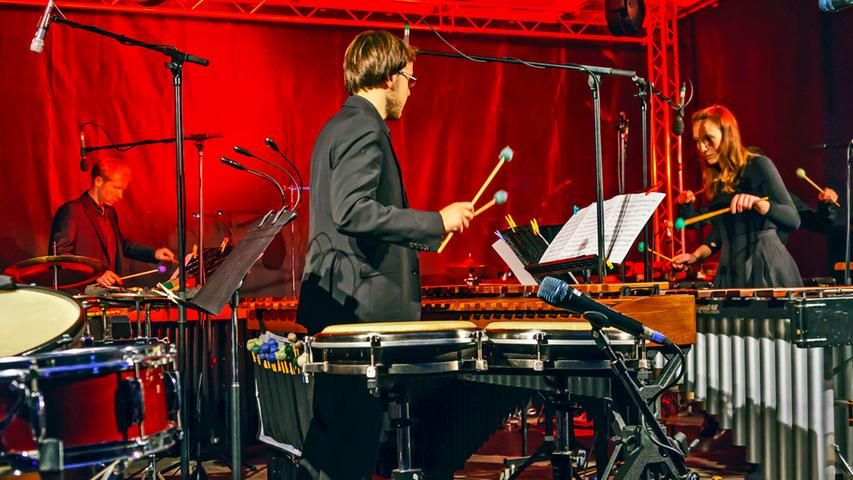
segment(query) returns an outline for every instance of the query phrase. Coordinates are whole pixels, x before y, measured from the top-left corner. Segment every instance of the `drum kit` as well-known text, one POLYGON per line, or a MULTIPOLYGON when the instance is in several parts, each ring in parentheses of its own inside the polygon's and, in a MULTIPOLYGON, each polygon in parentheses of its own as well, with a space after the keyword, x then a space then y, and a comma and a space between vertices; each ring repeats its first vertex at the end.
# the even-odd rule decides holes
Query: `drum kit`
MULTIPOLYGON (((0 475, 33 472, 56 474, 81 467, 105 467, 104 472, 123 469, 125 461, 148 457, 148 474, 153 476, 155 455, 173 446, 180 436, 180 385, 174 344, 143 335, 140 312, 165 303, 164 297, 136 291, 110 292, 96 297, 83 295, 73 296, 63 291, 91 284, 105 271, 104 265, 95 259, 71 255, 56 255, 29 259, 8 268, 4 273, 12 278, 0 283, 0 314, 3 324, 0 344, 0 475), (134 307, 137 311, 136 338, 113 340, 107 312, 111 307, 134 307), (102 328, 90 329, 87 310, 101 309, 102 328)), ((145 332, 150 336, 150 320, 145 332)))

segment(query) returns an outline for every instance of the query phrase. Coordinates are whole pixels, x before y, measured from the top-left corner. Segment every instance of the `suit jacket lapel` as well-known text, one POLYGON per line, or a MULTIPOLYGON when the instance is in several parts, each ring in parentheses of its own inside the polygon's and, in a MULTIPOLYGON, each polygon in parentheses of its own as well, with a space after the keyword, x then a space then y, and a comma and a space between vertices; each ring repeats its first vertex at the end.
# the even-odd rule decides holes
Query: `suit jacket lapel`
MULTIPOLYGON (((90 203, 84 205, 84 211, 92 227, 101 246, 106 259, 107 259, 110 264, 113 256, 109 254, 107 246, 100 227, 100 222, 97 217, 98 215, 95 210, 94 204, 90 203)), ((106 265, 108 269, 112 269, 110 265, 106 265)))

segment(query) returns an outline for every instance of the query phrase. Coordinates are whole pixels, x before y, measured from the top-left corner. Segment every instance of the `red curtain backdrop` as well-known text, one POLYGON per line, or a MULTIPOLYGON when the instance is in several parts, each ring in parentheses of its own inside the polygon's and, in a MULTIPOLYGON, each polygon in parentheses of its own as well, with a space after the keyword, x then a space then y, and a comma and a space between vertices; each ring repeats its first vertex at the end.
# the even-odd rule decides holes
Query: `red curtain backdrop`
MULTIPOLYGON (((490 247, 508 212, 520 223, 536 217, 541 224, 565 222, 574 204, 585 206, 594 200, 593 112, 585 74, 422 56, 414 64, 418 81, 401 121, 391 122, 393 141, 399 157, 412 206, 436 210, 453 201, 470 199, 495 165, 500 149, 509 144, 517 155, 499 174, 485 198, 500 188, 509 191, 509 204, 490 210, 462 235, 457 235, 442 255, 423 254, 423 272, 434 281, 460 281, 468 272, 445 268, 448 262, 464 260, 469 254, 490 264, 489 275, 504 268, 490 247)), ((0 48, 2 52, 0 154, 4 175, 0 264, 8 265, 29 257, 46 254, 51 216, 60 204, 81 194, 90 178, 79 169, 78 125, 93 120, 108 130, 116 142, 173 135, 172 80, 161 55, 56 24, 51 26, 42 56, 27 51, 41 11, 6 7, 0 10, 0 48)), ((185 66, 185 133, 223 133, 226 138, 207 142, 204 151, 204 208, 208 214, 221 209, 238 229, 277 204, 275 189, 254 177, 228 168, 217 161, 222 154, 276 174, 261 164, 236 156, 229 148, 236 143, 277 162, 276 157, 263 146, 263 137, 272 136, 308 178, 310 153, 318 131, 346 99, 341 65, 345 48, 359 30, 349 29, 68 11, 72 19, 142 39, 171 44, 212 61, 209 67, 185 66)), ((175 167, 172 146, 144 146, 116 154, 131 161, 135 177, 119 210, 123 231, 132 238, 175 248, 175 167)), ((624 45, 605 47, 583 43, 450 36, 457 46, 473 54, 516 57, 549 62, 578 62, 644 71, 645 47, 624 45)), ((615 121, 619 110, 626 111, 634 125, 627 188, 640 189, 639 106, 628 79, 605 79, 602 91, 607 195, 616 194, 615 121)), ((273 295, 290 294, 290 235, 288 231, 253 271, 248 286, 249 293, 273 295)), ((188 212, 198 210, 198 161, 194 145, 185 144, 188 212)), ((308 216, 302 207, 295 229, 297 277, 301 271, 308 216)), ((448 50, 432 34, 417 32, 411 43, 424 50, 448 50)), ((221 240, 221 224, 210 219, 204 240, 208 246, 221 240)), ((86 127, 88 146, 109 141, 102 132, 86 127)), ((190 219, 189 248, 197 238, 194 220, 190 219)))
MULTIPOLYGON (((414 64, 418 81, 401 121, 392 122, 392 135, 413 207, 437 210, 449 202, 471 198, 495 164, 501 147, 511 145, 516 159, 502 170, 487 195, 501 188, 510 192, 508 205, 491 209, 464 234, 455 237, 443 255, 426 254, 421 257, 427 282, 460 281, 467 273, 447 266, 470 255, 489 264, 488 275, 504 268, 489 246, 508 212, 520 223, 535 217, 542 224, 565 222, 573 205, 585 206, 594 200, 594 156, 592 104, 586 77, 580 73, 422 56, 414 64)), ((79 169, 78 126, 87 120, 99 123, 119 142, 173 136, 172 80, 161 55, 57 24, 51 25, 43 55, 27 50, 41 10, 0 6, 0 161, 4 187, 0 191, 0 267, 46 253, 50 222, 56 207, 84 191, 90 177, 79 169)), ((315 135, 345 99, 341 68, 344 49, 359 30, 354 29, 138 15, 66 11, 69 18, 145 40, 167 43, 211 60, 210 67, 185 66, 185 133, 221 133, 226 137, 204 144, 204 209, 208 214, 221 210, 225 215, 207 220, 204 244, 219 243, 228 223, 239 233, 249 222, 277 204, 277 193, 258 179, 221 165, 218 157, 228 155, 276 175, 276 171, 232 153, 234 143, 277 161, 262 140, 272 136, 308 178, 308 164, 315 135)), ((747 143, 762 147, 774 158, 791 190, 813 201, 809 188, 794 177, 794 168, 802 165, 814 179, 843 191, 843 151, 809 150, 811 144, 853 137, 850 58, 853 10, 831 15, 818 13, 816 2, 796 0, 722 1, 680 23, 682 78, 693 80, 697 88, 696 107, 719 101, 731 106, 740 119, 747 143)), ((175 249, 175 171, 173 147, 159 144, 113 154, 130 160, 135 177, 119 210, 124 233, 134 239, 175 249)), ((509 56, 549 62, 576 62, 636 70, 645 75, 645 47, 453 35, 449 38, 465 52, 490 56, 509 56)), ((627 189, 641 189, 640 108, 629 80, 605 78, 602 91, 606 197, 617 194, 615 119, 624 110, 631 121, 627 189)), ((291 260, 299 277, 307 232, 307 208, 302 208, 293 232, 286 232, 251 273, 246 289, 249 294, 282 295, 292 293, 291 260)), ((796 234, 791 245, 805 275, 824 270, 822 239, 796 234)), ((198 156, 193 143, 185 144, 188 212, 198 211, 198 156)), ((698 169, 689 132, 684 136, 687 186, 698 185, 698 169)), ((432 34, 416 31, 411 43, 424 50, 448 50, 432 34)), ((86 127, 88 146, 109 142, 103 131, 86 127)), ((189 218, 189 247, 198 240, 195 219, 189 218)), ((90 162, 106 154, 91 153, 90 162)))

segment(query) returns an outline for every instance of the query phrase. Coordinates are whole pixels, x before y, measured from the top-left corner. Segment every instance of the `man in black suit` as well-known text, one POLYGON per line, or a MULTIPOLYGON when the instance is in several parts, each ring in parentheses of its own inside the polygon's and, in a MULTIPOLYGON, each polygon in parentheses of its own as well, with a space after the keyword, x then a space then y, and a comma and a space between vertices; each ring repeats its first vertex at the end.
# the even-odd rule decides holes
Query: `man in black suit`
MULTIPOLYGON (((340 110, 324 127, 317 138, 311 160, 311 198, 309 243, 296 320, 313 334, 334 323, 420 320, 420 288, 418 251, 436 251, 445 233, 462 232, 473 217, 473 205, 469 202, 452 203, 436 213, 410 208, 403 185, 401 173, 385 120, 398 120, 416 80, 413 74, 414 50, 398 38, 385 31, 366 31, 356 37, 346 50, 344 63, 345 85, 351 95, 340 110)), ((334 479, 369 479, 374 471, 381 425, 381 403, 367 393, 363 378, 344 378, 315 376, 314 416, 305 441, 301 473, 313 478, 334 479)))
POLYGON ((121 283, 122 261, 124 257, 154 263, 159 260, 175 262, 174 254, 166 247, 155 249, 127 240, 120 231, 118 219, 114 205, 120 201, 131 179, 131 171, 127 164, 116 158, 105 158, 92 167, 90 188, 78 198, 60 206, 53 218, 48 253, 52 255, 67 254, 80 255, 99 259, 108 269, 97 281, 102 287, 121 283))

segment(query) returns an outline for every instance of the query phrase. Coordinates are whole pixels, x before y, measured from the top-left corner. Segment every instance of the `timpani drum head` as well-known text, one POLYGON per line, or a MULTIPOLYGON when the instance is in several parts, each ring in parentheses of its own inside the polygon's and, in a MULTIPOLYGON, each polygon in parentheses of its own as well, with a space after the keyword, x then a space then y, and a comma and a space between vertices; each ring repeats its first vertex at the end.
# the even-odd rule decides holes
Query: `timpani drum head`
POLYGON ((360 374, 366 367, 374 365, 389 372, 429 372, 452 365, 456 366, 462 361, 474 359, 476 347, 475 332, 479 331, 475 324, 465 321, 414 321, 410 322, 369 323, 336 325, 328 327, 312 338, 310 344, 314 362, 324 362, 329 373, 360 374))
POLYGON ((19 355, 51 350, 57 347, 61 341, 74 339, 83 327, 84 315, 81 305, 71 297, 61 292, 38 287, 19 286, 14 290, 0 291, 0 357, 19 355))
MULTIPOLYGON (((585 322, 520 322, 493 322, 486 326, 485 333, 488 339, 489 360, 490 366, 519 367, 542 365, 545 370, 588 370, 607 369, 609 364, 603 363, 606 358, 598 349, 593 338, 590 325, 585 322)), ((634 348, 634 339, 630 335, 612 328, 603 329, 615 350, 634 348)))

